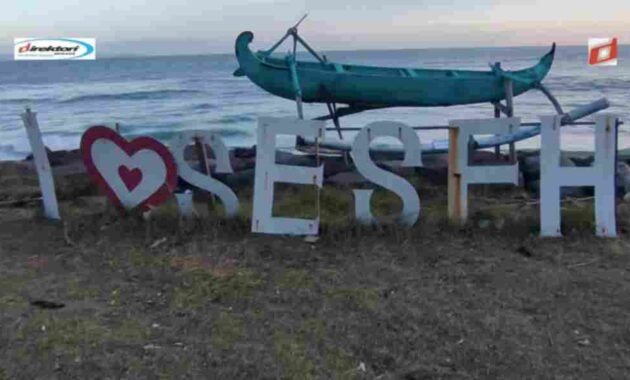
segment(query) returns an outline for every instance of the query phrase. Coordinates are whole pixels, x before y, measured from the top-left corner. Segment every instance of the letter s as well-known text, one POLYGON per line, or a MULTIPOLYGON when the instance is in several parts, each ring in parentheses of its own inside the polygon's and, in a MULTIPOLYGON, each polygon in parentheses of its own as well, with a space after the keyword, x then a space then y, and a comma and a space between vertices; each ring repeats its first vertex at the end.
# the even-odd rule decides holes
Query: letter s
MULTIPOLYGON (((387 136, 397 138, 403 143, 405 154, 401 165, 405 167, 422 167, 420 139, 412 128, 402 123, 394 122, 375 122, 367 125, 359 132, 352 145, 352 153, 355 164, 359 173, 369 180, 397 194, 403 200, 403 207, 400 217, 401 222, 408 225, 413 225, 418 219, 420 212, 420 200, 413 186, 403 178, 378 167, 371 159, 369 153, 370 142, 375 138, 387 136)), ((358 220, 364 223, 371 223, 375 220, 370 209, 370 199, 374 190, 353 190, 355 198, 355 215, 358 220)))

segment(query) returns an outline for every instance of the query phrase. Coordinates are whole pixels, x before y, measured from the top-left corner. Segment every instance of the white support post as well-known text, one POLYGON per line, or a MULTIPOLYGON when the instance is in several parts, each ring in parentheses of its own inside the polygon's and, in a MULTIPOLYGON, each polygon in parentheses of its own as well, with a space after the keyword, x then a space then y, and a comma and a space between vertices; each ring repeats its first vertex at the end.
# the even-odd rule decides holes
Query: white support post
POLYGON ((35 112, 31 112, 30 108, 26 108, 25 112, 21 115, 27 134, 32 151, 33 158, 37 173, 43 201, 45 217, 49 219, 61 220, 55 190, 54 182, 50 165, 39 127, 35 112))
POLYGON ((189 190, 179 193, 174 193, 178 210, 181 216, 186 218, 191 217, 197 213, 194 208, 193 193, 189 190))
POLYGON ((615 128, 617 121, 617 117, 609 114, 596 115, 595 138, 595 158, 592 167, 560 167, 560 130, 562 115, 546 116, 541 117, 541 166, 540 170, 541 180, 541 201, 540 205, 541 225, 541 237, 556 237, 561 236, 561 229, 560 190, 561 186, 595 186, 595 206, 596 232, 597 236, 616 237, 615 202, 615 128))
POLYGON ((305 219, 281 217, 274 217, 272 213, 274 198, 274 184, 278 182, 309 185, 314 185, 321 189, 323 181, 323 164, 317 167, 310 167, 290 165, 283 165, 275 163, 276 151, 276 135, 297 135, 308 137, 324 138, 325 125, 323 121, 288 118, 281 118, 261 117, 258 122, 256 154, 256 163, 253 210, 252 217, 252 232, 274 234, 309 235, 317 235, 319 231, 319 215, 314 219, 305 219))

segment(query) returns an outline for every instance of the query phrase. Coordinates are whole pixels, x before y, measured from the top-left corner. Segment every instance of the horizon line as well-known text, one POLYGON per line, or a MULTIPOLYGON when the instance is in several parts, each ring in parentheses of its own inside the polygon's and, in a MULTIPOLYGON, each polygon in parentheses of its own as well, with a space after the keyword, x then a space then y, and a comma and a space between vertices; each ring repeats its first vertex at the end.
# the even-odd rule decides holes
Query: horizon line
MULTIPOLYGON (((489 49, 531 48, 543 48, 551 45, 544 45, 517 45, 495 46, 468 46, 432 47, 404 48, 378 48, 342 49, 324 49, 316 52, 320 53, 367 52, 382 52, 428 50, 442 50, 489 49)), ((105 56, 97 59, 122 59, 145 58, 187 57, 218 56, 223 56, 234 55, 234 52, 211 52, 209 53, 172 53, 158 54, 144 53, 134 54, 130 53, 110 54, 105 54, 105 56)), ((580 47, 587 48, 587 44, 581 45, 572 44, 566 45, 556 43, 557 47, 566 47, 573 48, 580 47)), ((12 54, 8 54, 3 57, 0 54, 0 61, 15 61, 12 54)), ((630 46, 630 44, 621 44, 618 46, 630 46)), ((299 51, 298 54, 303 53, 309 53, 306 51, 299 51)), ((66 60, 58 60, 61 61, 68 61, 66 60)))

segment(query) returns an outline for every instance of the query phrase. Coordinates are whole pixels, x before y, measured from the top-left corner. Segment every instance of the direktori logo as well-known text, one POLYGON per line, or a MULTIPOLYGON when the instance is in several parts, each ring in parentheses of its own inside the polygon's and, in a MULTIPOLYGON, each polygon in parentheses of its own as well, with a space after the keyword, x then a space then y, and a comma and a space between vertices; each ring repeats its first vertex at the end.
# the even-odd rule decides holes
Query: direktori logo
POLYGON ((45 52, 66 53, 71 54, 76 53, 79 49, 79 44, 73 47, 55 46, 50 45, 46 47, 33 46, 30 42, 25 45, 19 48, 19 53, 34 52, 45 52))
POLYGON ((83 38, 64 38, 54 39, 32 38, 16 38, 14 42, 14 56, 15 60, 47 60, 70 59, 82 60, 87 59, 95 60, 95 40, 83 38))

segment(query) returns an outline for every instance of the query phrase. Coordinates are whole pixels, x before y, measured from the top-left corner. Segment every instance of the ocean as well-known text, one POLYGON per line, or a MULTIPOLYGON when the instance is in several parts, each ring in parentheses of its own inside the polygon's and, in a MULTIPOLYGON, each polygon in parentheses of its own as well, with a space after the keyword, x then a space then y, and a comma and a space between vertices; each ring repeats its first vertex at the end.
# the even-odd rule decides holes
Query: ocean
MULTIPOLYGON (((250 146, 255 144, 256 121, 259 116, 296 116, 296 107, 294 102, 270 95, 243 77, 231 76, 238 65, 233 55, 202 55, 196 56, 135 57, 125 58, 98 58, 94 61, 0 61, 0 160, 24 158, 30 150, 20 115, 28 105, 37 114, 45 145, 53 150, 77 148, 83 131, 93 125, 113 125, 119 122, 123 136, 151 135, 166 143, 176 131, 196 129, 219 131, 228 146, 250 146)), ((613 105, 608 110, 630 121, 630 46, 620 46, 619 66, 607 67, 592 67, 587 65, 587 47, 559 46, 554 66, 544 83, 557 97, 566 111, 605 96, 613 105)), ((511 48, 476 48, 326 52, 329 61, 380 66, 487 70, 489 62, 500 61, 506 71, 533 66, 548 49, 544 47, 515 47, 511 48)), ((493 107, 488 104, 465 106, 426 108, 399 108, 367 112, 341 119, 343 127, 361 127, 372 121, 385 120, 400 121, 410 125, 446 125, 450 119, 493 117, 493 107)), ((525 121, 537 121, 539 115, 553 114, 554 110, 543 95, 536 90, 515 98, 515 114, 525 121)), ((593 150, 594 137, 590 126, 563 128, 562 148, 569 150, 593 150)), ((306 105, 305 116, 311 118, 327 114, 325 105, 306 105)), ((419 132, 422 142, 446 138, 446 131, 419 132)), ((630 147, 630 124, 621 128, 619 147, 630 147)), ((517 144, 519 148, 537 147, 539 142, 537 137, 517 144)), ((326 138, 335 139, 337 134, 331 131, 326 138)), ((352 139, 349 132, 345 139, 352 139)))

